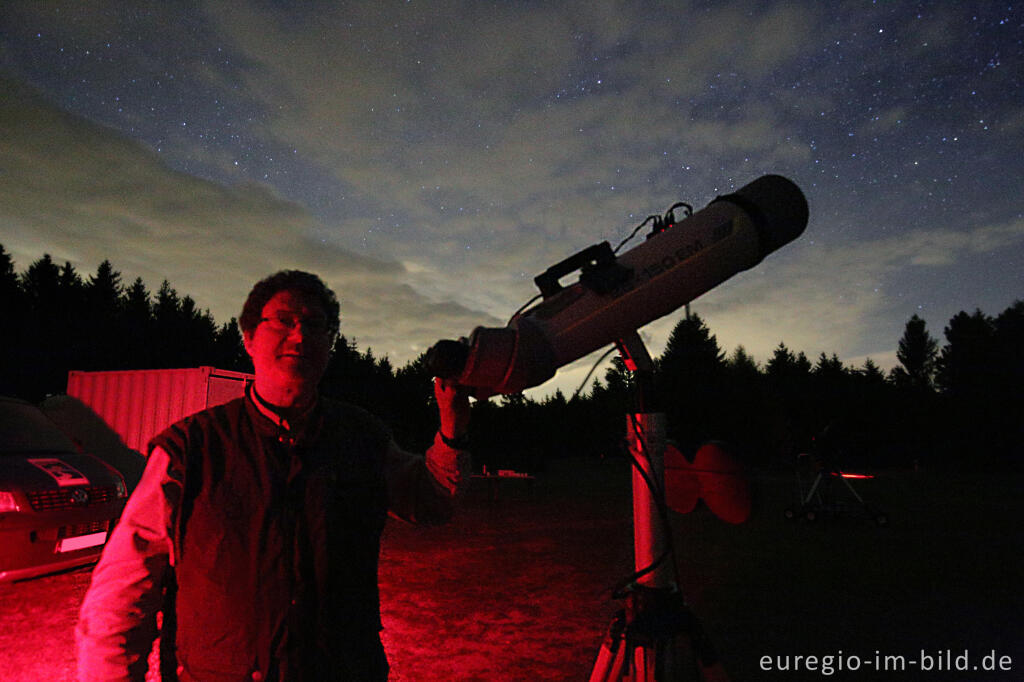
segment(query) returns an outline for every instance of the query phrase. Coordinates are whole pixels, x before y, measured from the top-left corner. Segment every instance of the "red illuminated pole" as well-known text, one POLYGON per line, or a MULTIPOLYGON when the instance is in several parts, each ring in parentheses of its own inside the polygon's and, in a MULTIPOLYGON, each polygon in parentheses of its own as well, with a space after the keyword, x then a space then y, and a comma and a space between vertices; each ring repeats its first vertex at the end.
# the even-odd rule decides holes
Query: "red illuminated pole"
MULTIPOLYGON (((674 557, 667 555, 668 541, 665 534, 667 530, 661 516, 665 505, 664 486, 664 454, 666 442, 666 421, 664 412, 652 412, 653 390, 653 362, 638 333, 634 333, 616 343, 627 369, 633 374, 633 412, 627 415, 627 443, 633 463, 632 480, 634 543, 634 569, 637 575, 636 584, 649 595, 662 595, 676 590, 672 572, 674 557)), ((664 643, 653 639, 643 645, 633 648, 631 666, 628 671, 628 679, 637 682, 654 682, 659 679, 682 680, 681 671, 667 661, 662 661, 662 676, 658 675, 658 657, 667 655, 664 643)), ((631 609, 635 616, 640 615, 641 608, 631 609)))
POLYGON ((652 566, 656 567, 637 579, 638 583, 651 588, 667 588, 672 586, 671 560, 665 560, 667 545, 660 517, 659 504, 664 505, 664 479, 665 421, 663 413, 644 413, 627 415, 627 439, 629 450, 635 463, 632 472, 633 515, 634 523, 634 556, 635 570, 639 572, 652 566), (649 480, 655 489, 648 485, 649 480))
POLYGON ((637 583, 650 588, 673 588, 672 558, 666 556, 668 544, 661 515, 665 505, 664 486, 664 454, 666 443, 666 420, 663 412, 649 412, 652 389, 653 362, 639 335, 634 332, 630 337, 619 341, 617 345, 626 367, 634 376, 634 412, 626 416, 627 442, 634 465, 632 471, 633 516, 634 526, 634 556, 635 572, 645 572, 637 579, 637 583))
POLYGON ((639 335, 635 332, 617 342, 617 347, 634 380, 634 404, 627 420, 627 441, 633 464, 632 477, 635 583, 628 588, 626 608, 613 621, 591 674, 590 682, 611 682, 616 679, 634 682, 686 681, 728 682, 728 677, 714 655, 710 644, 696 620, 686 608, 674 578, 674 557, 671 553, 666 520, 664 484, 664 453, 666 445, 666 422, 664 413, 651 411, 653 363, 639 335))

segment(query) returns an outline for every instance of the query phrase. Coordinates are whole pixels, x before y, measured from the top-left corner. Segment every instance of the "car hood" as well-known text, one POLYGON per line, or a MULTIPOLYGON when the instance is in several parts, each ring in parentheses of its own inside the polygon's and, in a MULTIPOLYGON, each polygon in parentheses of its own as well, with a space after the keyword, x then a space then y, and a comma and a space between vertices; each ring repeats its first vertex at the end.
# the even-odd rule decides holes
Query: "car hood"
POLYGON ((98 487, 107 487, 116 485, 120 480, 120 475, 101 460, 89 454, 75 452, 42 450, 16 453, 0 453, 0 489, 11 488, 30 490, 46 490, 68 488, 79 486, 98 487))

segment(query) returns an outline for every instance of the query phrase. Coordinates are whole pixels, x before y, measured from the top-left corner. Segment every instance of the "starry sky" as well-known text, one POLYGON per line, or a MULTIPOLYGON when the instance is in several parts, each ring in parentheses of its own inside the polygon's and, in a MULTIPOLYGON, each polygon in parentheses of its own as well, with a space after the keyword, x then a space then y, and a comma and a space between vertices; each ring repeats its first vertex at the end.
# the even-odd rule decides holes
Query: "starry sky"
MULTIPOLYGON (((442 338, 464 336, 478 325, 501 326, 535 292, 533 276, 596 241, 617 244, 643 219, 683 200, 698 208, 768 172, 786 175, 804 189, 811 217, 804 236, 692 303, 727 352, 740 345, 763 363, 780 342, 813 358, 823 351, 858 367, 868 357, 887 370, 907 319, 918 313, 935 337, 959 310, 997 314, 1024 295, 1024 96, 1024 10, 1008 2, 797 1, 673 2, 408 1, 291 3, 274 0, 163 2, 4 0, 0 5, 0 240, 20 272, 45 253, 88 274, 108 258, 128 282, 141 276, 153 291, 165 279, 223 322, 236 316, 252 282, 281 268, 317 271, 340 295, 343 334, 399 367, 442 338)), ((657 356, 682 310, 642 328, 649 350, 657 356)), ((540 389, 574 389, 594 360, 585 357, 540 389)))

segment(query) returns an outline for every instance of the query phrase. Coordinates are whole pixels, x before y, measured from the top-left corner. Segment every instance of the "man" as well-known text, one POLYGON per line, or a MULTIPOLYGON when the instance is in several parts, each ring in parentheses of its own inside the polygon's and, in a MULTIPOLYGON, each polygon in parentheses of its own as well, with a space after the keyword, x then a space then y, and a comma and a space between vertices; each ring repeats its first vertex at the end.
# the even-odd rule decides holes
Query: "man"
POLYGON ((93 574, 77 628, 80 680, 143 680, 156 631, 156 613, 162 611, 161 647, 176 664, 164 669, 180 679, 207 682, 251 680, 386 680, 388 669, 381 642, 377 570, 380 539, 387 511, 415 523, 440 523, 451 517, 453 496, 467 477, 468 455, 463 448, 469 417, 468 399, 456 386, 434 380, 441 422, 438 433, 425 458, 400 451, 380 422, 360 409, 318 396, 318 389, 338 327, 339 305, 333 293, 314 274, 285 270, 257 283, 247 299, 239 323, 257 378, 244 397, 186 418, 153 439, 145 472, 93 574))

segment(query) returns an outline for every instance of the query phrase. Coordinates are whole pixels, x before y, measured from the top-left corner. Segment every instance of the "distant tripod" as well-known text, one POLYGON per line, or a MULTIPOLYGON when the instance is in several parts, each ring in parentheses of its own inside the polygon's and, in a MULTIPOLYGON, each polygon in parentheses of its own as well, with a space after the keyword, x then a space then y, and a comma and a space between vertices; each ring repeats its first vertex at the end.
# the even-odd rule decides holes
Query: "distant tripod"
POLYGON ((627 439, 634 466, 632 475, 635 581, 616 594, 625 599, 625 608, 614 617, 595 663, 589 682, 625 680, 632 682, 727 681, 728 677, 719 662, 709 639, 697 619, 687 608, 673 576, 671 539, 668 535, 664 488, 665 417, 663 413, 647 412, 645 402, 649 398, 652 369, 651 359, 638 333, 616 343, 626 365, 633 374, 634 412, 627 417, 627 439))
POLYGON ((801 458, 812 459, 810 455, 802 454, 798 456, 797 471, 797 488, 798 506, 786 508, 784 512, 786 518, 791 520, 802 517, 809 521, 817 521, 822 514, 839 515, 846 507, 835 493, 836 481, 841 481, 845 489, 861 508, 868 518, 874 520, 878 526, 888 526, 888 516, 865 501, 850 482, 850 478, 873 478, 867 475, 846 473, 840 470, 831 457, 821 457, 816 463, 817 471, 805 493, 803 487, 803 479, 800 474, 801 458))

